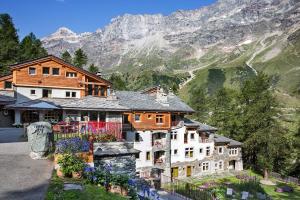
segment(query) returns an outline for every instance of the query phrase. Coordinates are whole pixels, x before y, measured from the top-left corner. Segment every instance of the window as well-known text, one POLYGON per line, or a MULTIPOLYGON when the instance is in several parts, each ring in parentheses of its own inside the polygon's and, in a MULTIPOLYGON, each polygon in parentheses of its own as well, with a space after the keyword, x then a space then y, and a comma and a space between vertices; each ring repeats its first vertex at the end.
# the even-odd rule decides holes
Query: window
POLYGON ((72 97, 75 98, 76 96, 76 92, 72 92, 72 97))
POLYGON ((238 148, 230 148, 229 151, 229 155, 234 156, 238 155, 238 148))
POLYGON ((140 159, 140 153, 137 153, 135 158, 138 159, 140 159))
POLYGON ((139 114, 135 114, 134 117, 136 118, 134 118, 136 122, 140 122, 141 120, 141 115, 139 114))
POLYGON ((148 150, 146 153, 146 160, 149 161, 150 159, 150 152, 148 150))
POLYGON ((172 132, 171 135, 171 139, 173 140, 177 140, 177 133, 172 132))
POLYGON ((174 155, 177 155, 178 153, 178 149, 174 149, 174 155))
POLYGON ((128 114, 124 114, 123 118, 124 120, 124 124, 129 124, 129 118, 128 120, 129 116, 128 114))
POLYGON ((140 141, 140 134, 139 133, 135 133, 135 141, 138 142, 140 141))
POLYGON ((77 73, 75 72, 66 72, 66 77, 71 78, 77 77, 77 73))
POLYGON ((219 161, 219 170, 222 170, 223 168, 223 161, 219 161))
POLYGON ((50 68, 48 67, 43 67, 42 72, 43 70, 43 75, 49 75, 50 72, 50 68))
POLYGON ((193 133, 190 134, 190 138, 191 140, 195 139, 195 134, 193 133))
POLYGON ((5 89, 12 89, 12 82, 10 81, 5 81, 4 86, 5 89))
POLYGON ((163 120, 163 115, 156 115, 156 123, 164 123, 163 120))
POLYGON ((223 147, 218 147, 218 152, 219 154, 223 154, 223 147))
POLYGON ((32 95, 36 95, 36 90, 30 90, 30 94, 32 95))
POLYGON ((66 93, 66 97, 70 97, 70 92, 68 90, 66 93))
POLYGON ((208 171, 209 169, 209 162, 203 162, 202 165, 202 171, 208 171))
POLYGON ((32 67, 29 67, 29 75, 35 75, 36 73, 36 68, 32 67))
POLYGON ((60 69, 58 68, 52 68, 52 75, 60 75, 60 69))
POLYGON ((200 154, 204 153, 203 152, 203 148, 200 148, 199 151, 200 154))
POLYGON ((51 97, 52 94, 52 90, 48 89, 43 89, 42 92, 42 97, 45 98, 51 97))
POLYGON ((147 116, 148 119, 151 119, 152 117, 151 113, 150 115, 149 113, 147 116))
POLYGON ((101 87, 100 90, 100 94, 101 96, 105 96, 105 91, 107 90, 103 87, 101 87))
POLYGON ((210 156, 210 147, 206 147, 206 156, 210 156))
POLYGON ((185 148, 185 157, 188 158, 192 158, 193 156, 193 148, 185 148))

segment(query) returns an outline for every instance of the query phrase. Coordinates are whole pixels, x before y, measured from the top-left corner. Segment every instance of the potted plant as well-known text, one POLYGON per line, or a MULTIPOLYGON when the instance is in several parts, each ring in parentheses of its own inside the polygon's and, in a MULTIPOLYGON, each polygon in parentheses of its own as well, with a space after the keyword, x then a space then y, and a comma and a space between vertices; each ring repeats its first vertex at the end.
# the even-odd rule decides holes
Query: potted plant
POLYGON ((68 154, 63 154, 61 158, 58 159, 58 163, 64 176, 72 176, 75 178, 80 178, 84 167, 84 161, 73 154, 70 154, 66 153, 68 154))
POLYGON ((82 174, 85 164, 83 160, 81 158, 75 157, 72 167, 72 177, 78 179, 82 177, 82 174))

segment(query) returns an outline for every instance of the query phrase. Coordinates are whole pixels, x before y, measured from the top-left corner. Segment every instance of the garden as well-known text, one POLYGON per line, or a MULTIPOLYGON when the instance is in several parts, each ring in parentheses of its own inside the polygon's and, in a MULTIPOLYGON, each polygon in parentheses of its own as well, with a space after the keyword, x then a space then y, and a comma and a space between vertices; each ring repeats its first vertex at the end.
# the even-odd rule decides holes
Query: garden
MULTIPOLYGON (((134 179, 125 174, 117 174, 111 173, 113 167, 108 163, 102 167, 95 168, 88 164, 93 162, 92 141, 89 137, 83 136, 79 137, 63 138, 57 140, 54 155, 54 161, 56 172, 53 173, 49 188, 46 197, 47 200, 62 199, 119 199, 138 199, 138 191, 142 188, 149 188, 148 184, 140 180, 134 179)), ((113 137, 104 135, 100 138, 97 138, 97 141, 114 141, 113 137)))
POLYGON ((290 200, 295 200, 300 198, 300 187, 294 184, 290 184, 271 178, 271 181, 275 183, 274 185, 264 185, 259 182, 263 177, 258 174, 251 171, 245 171, 247 172, 237 175, 227 176, 222 178, 218 178, 213 176, 209 176, 200 180, 198 179, 194 179, 190 182, 202 189, 206 189, 210 190, 213 195, 218 199, 225 199, 223 200, 232 199, 242 199, 243 195, 249 199, 267 199, 290 200))

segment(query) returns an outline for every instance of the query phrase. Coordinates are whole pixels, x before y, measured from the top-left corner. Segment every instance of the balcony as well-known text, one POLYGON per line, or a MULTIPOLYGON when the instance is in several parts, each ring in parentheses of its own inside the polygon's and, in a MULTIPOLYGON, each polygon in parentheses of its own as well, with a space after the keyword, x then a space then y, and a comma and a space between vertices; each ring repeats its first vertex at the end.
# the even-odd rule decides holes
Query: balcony
POLYGON ((164 150, 166 147, 166 133, 161 132, 157 132, 152 134, 152 147, 154 151, 164 150))
POLYGON ((166 159, 165 156, 165 151, 156 151, 158 152, 154 152, 154 166, 160 169, 163 169, 165 166, 166 159))
POLYGON ((57 134, 63 135, 67 137, 68 135, 72 135, 76 134, 81 135, 90 135, 94 136, 109 135, 113 135, 117 140, 121 140, 122 139, 122 135, 123 125, 121 122, 112 122, 94 121, 80 122, 76 121, 68 122, 62 121, 53 126, 53 131, 57 134))
POLYGON ((158 139, 154 140, 152 145, 153 151, 157 151, 161 150, 166 149, 166 138, 161 138, 163 139, 158 139))

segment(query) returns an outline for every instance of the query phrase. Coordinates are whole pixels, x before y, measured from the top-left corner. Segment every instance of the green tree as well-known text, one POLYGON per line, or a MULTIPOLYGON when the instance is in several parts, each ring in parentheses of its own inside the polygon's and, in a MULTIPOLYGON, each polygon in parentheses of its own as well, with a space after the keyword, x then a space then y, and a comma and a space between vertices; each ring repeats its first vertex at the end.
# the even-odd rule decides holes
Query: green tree
POLYGON ((66 50, 67 51, 65 51, 61 54, 61 58, 66 62, 72 64, 72 57, 70 53, 66 50))
POLYGON ((42 47, 42 44, 40 40, 36 38, 36 36, 32 33, 30 33, 30 34, 24 37, 20 44, 20 61, 28 60, 37 58, 48 55, 47 54, 47 50, 42 47))
POLYGON ((252 79, 246 81, 241 90, 241 92, 238 98, 240 102, 239 101, 240 116, 239 116, 241 127, 238 128, 243 131, 236 137, 240 141, 244 142, 244 149, 243 153, 245 162, 249 165, 253 165, 264 171, 264 176, 267 180, 269 171, 272 170, 280 152, 285 144, 284 134, 276 119, 275 118, 277 113, 276 109, 277 103, 270 89, 271 87, 271 78, 264 74, 260 73, 252 79))
POLYGON ((88 69, 89 72, 93 73, 97 73, 99 71, 98 67, 93 64, 91 64, 88 69))
POLYGON ((19 39, 18 37, 16 28, 15 28, 11 17, 7 14, 0 14, 0 74, 6 74, 8 70, 7 65, 11 64, 17 61, 18 61, 19 53, 19 39))
POLYGON ((83 66, 87 64, 88 59, 87 56, 81 48, 79 48, 79 49, 75 51, 74 55, 73 64, 78 67, 83 68, 83 66))
POLYGON ((211 115, 209 119, 209 124, 214 125, 212 126, 218 127, 218 133, 229 137, 232 138, 240 134, 238 129, 241 125, 239 121, 239 115, 238 117, 239 112, 237 108, 238 108, 236 100, 237 98, 237 92, 233 90, 224 88, 223 88, 219 90, 212 96, 211 97, 210 104, 209 104, 211 115))
POLYGON ((195 118, 201 122, 207 122, 208 118, 209 106, 208 108, 209 103, 209 99, 208 99, 206 91, 204 87, 197 87, 195 88, 194 88, 189 91, 190 93, 191 94, 189 103, 196 112, 194 115, 195 118))
POLYGON ((125 90, 127 89, 126 84, 127 83, 123 80, 121 76, 115 73, 113 73, 109 79, 109 80, 112 84, 114 87, 114 89, 119 90, 125 90))

